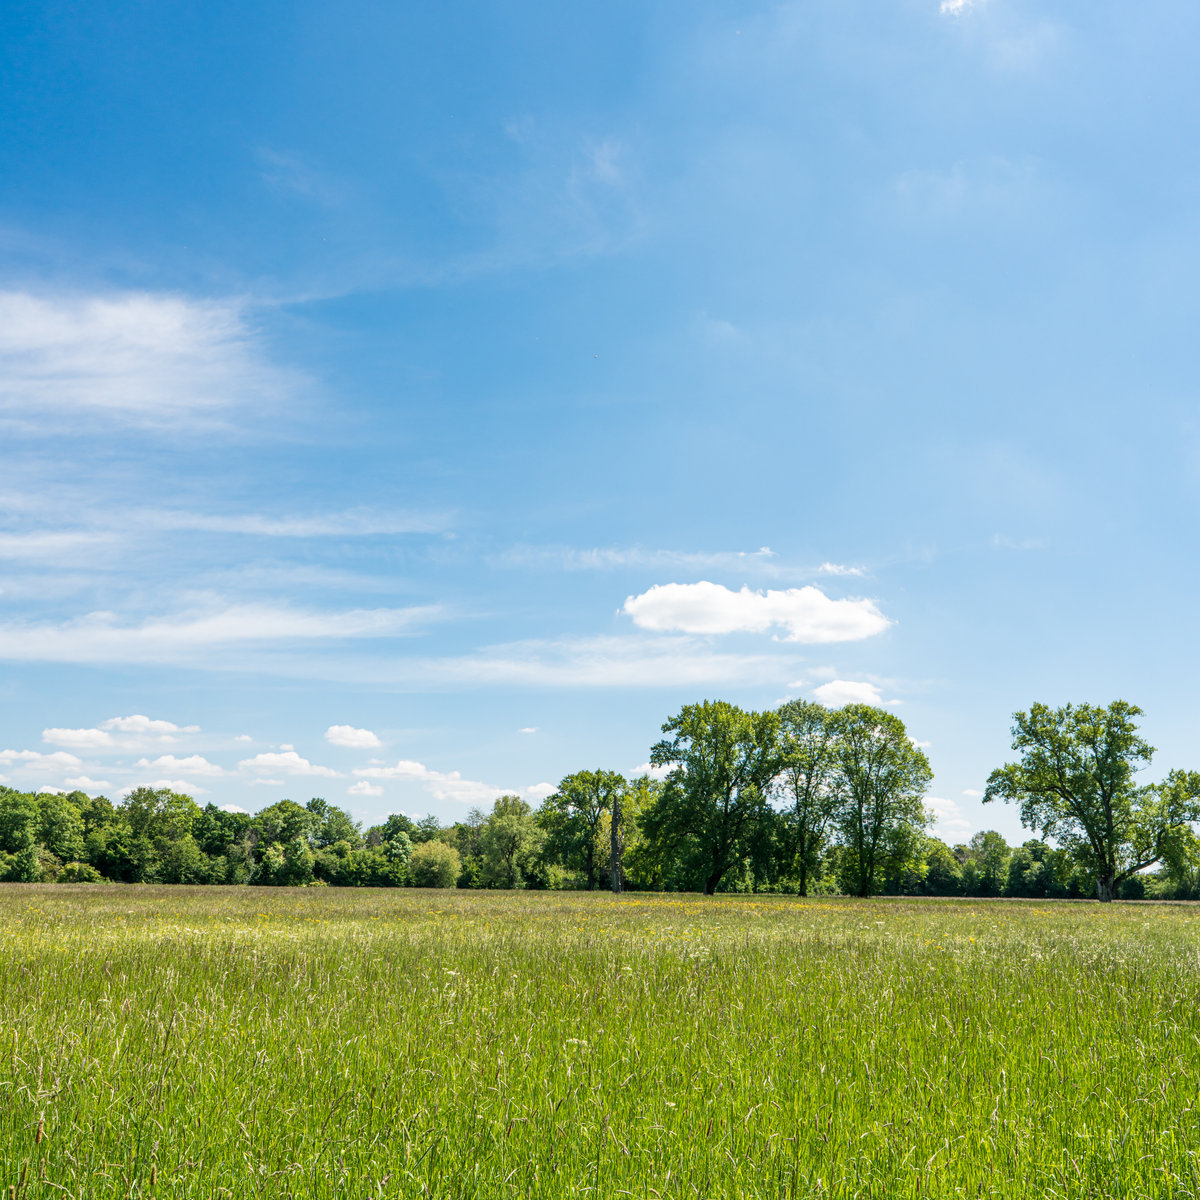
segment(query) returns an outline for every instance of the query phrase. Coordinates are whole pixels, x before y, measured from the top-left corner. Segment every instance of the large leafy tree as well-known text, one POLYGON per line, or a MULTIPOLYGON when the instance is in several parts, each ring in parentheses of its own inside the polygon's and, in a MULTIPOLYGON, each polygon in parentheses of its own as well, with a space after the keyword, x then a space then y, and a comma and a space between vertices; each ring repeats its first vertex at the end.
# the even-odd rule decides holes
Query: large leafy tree
POLYGON ((518 796, 509 794, 500 797, 495 801, 492 812, 481 830, 479 843, 482 861, 480 878, 485 887, 520 888, 526 886, 528 877, 535 869, 544 836, 528 804, 518 796))
POLYGON ((1022 753, 1020 759, 994 770, 989 777, 984 802, 999 800, 1019 804, 1023 825, 1053 839, 1095 878, 1099 900, 1112 901, 1123 881, 1158 861, 1176 861, 1190 839, 1191 823, 1200 819, 1200 772, 1172 771, 1162 784, 1139 785, 1135 776, 1151 761, 1155 749, 1139 735, 1135 719, 1143 714, 1139 707, 1117 699, 1107 707, 1068 704, 1055 710, 1041 703, 1014 715, 1012 748, 1022 753))
POLYGON ((606 815, 610 817, 627 787, 626 779, 616 771, 584 770, 569 775, 559 782, 558 790, 545 800, 538 813, 539 823, 547 834, 543 852, 548 858, 570 869, 583 872, 590 889, 596 889, 599 881, 599 864, 603 856, 601 841, 606 815))
POLYGON ((886 874, 919 852, 927 819, 923 799, 933 774, 925 754, 909 739, 902 721, 894 714, 866 704, 851 704, 840 710, 837 741, 837 788, 842 795, 834 819, 842 844, 840 866, 844 885, 855 894, 864 897, 878 890, 886 874))
POLYGON ((671 768, 660 796, 643 819, 647 837, 659 847, 669 847, 688 877, 702 884, 705 894, 712 894, 730 868, 752 853, 773 813, 768 802, 770 785, 782 766, 779 714, 748 712, 721 700, 688 705, 661 727, 668 736, 653 746, 650 763, 671 768))
POLYGON ((842 714, 810 701, 794 700, 780 706, 782 770, 775 781, 776 792, 785 806, 782 832, 785 870, 793 875, 799 895, 807 895, 810 879, 819 866, 830 824, 842 801, 841 776, 838 770, 837 733, 842 714))

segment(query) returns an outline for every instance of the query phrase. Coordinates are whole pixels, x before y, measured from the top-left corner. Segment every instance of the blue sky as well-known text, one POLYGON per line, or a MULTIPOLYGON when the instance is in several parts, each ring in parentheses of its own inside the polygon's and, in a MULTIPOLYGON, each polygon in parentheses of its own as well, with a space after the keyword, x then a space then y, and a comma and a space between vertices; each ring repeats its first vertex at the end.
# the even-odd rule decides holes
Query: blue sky
POLYGON ((893 704, 934 763, 938 831, 954 842, 983 827, 1021 837, 1015 813, 978 804, 986 773, 1007 758, 1010 712, 1035 700, 1141 703, 1158 771, 1197 764, 1196 531, 1200 478, 1194 294, 1200 271, 1196 7, 1176 1, 922 0, 556 4, 10 3, 0 15, 0 773, 15 785, 107 791, 162 782, 243 808, 322 793, 370 822, 395 809, 453 819, 507 789, 538 798, 569 770, 639 767, 669 713, 706 696, 762 707, 792 696, 893 704))

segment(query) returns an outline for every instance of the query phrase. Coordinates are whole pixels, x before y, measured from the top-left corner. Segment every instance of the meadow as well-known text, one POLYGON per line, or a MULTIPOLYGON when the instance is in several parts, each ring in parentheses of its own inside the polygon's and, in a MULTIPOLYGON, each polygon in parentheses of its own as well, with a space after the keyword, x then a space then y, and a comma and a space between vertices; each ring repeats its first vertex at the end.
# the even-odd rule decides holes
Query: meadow
POLYGON ((14 1197, 878 1197, 1200 1197, 1200 907, 1163 905, 514 892, 9 885, 0 888, 0 1185, 14 1197))

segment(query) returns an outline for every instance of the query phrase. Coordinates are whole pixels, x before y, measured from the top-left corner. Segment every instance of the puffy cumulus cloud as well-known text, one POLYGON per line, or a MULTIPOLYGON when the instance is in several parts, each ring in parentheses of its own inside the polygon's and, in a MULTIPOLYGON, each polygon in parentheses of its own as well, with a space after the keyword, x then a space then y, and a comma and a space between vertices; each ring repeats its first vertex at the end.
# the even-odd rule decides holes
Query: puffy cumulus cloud
POLYGON ((367 729, 362 729, 347 725, 331 725, 325 732, 324 737, 330 744, 341 747, 356 749, 378 748, 383 744, 375 733, 367 729))
POLYGON ((518 729, 518 734, 523 734, 530 735, 538 733, 538 727, 531 726, 518 729))
POLYGON ((58 295, 0 290, 0 408, 41 421, 47 432, 64 425, 49 418, 49 413, 68 411, 135 424, 177 427, 181 421, 212 420, 236 407, 240 412, 281 401, 301 380, 269 363, 250 325, 249 312, 242 302, 199 300, 180 295, 128 292, 58 295))
POLYGON ((209 776, 219 776, 225 774, 224 769, 199 755, 180 757, 173 755, 163 755, 151 760, 144 758, 135 763, 135 767, 157 770, 163 772, 185 772, 192 775, 209 776))
POLYGON ((645 776, 658 780, 665 779, 672 769, 670 765, 653 765, 648 761, 631 769, 630 776, 635 778, 645 776))
POLYGON ((350 785, 346 792, 350 795, 361 796, 370 796, 374 797, 381 796, 384 790, 382 786, 373 784, 366 780, 360 780, 350 785))
POLYGON ((124 717, 114 717, 100 723, 101 730, 115 730, 123 733, 149 735, 159 737, 172 737, 177 734, 199 732, 200 727, 195 725, 181 726, 169 721, 158 719, 152 719, 142 713, 124 717))
POLYGON ((892 623, 867 599, 832 599, 812 585, 781 590, 756 591, 744 586, 737 592, 716 583, 702 581, 697 583, 656 585, 640 595, 627 597, 623 610, 639 627, 660 632, 677 631, 691 634, 764 633, 780 628, 786 641, 814 644, 858 640, 880 633, 892 623))
POLYGON ((113 745, 113 737, 108 731, 97 728, 83 728, 77 729, 52 727, 42 730, 42 741, 49 744, 64 746, 74 749, 93 750, 106 748, 113 745))
POLYGON ((498 787, 484 782, 466 779, 458 771, 440 772, 414 760, 400 760, 394 765, 371 766, 354 769, 353 774, 363 780, 389 780, 413 781, 425 787, 436 800, 472 804, 490 803, 503 794, 516 794, 536 803, 555 790, 553 784, 541 783, 522 789, 498 787))
POLYGON ((813 694, 822 705, 831 708, 841 707, 848 704, 863 704, 878 706, 883 702, 879 688, 870 683, 862 681, 833 680, 814 689, 813 694))
POLYGON ((958 804, 954 800, 933 796, 925 798, 924 804, 934 816, 934 835, 952 844, 964 840, 972 831, 972 824, 963 813, 958 804))
POLYGON ((862 568, 835 563, 827 561, 819 566, 818 571, 822 574, 833 576, 861 576, 865 573, 862 568))
POLYGON ((248 810, 236 805, 231 804, 219 805, 219 809, 226 812, 242 814, 248 814, 248 810))
POLYGON ((107 781, 92 779, 85 775, 64 779, 64 786, 73 790, 77 790, 93 794, 111 789, 113 784, 107 781))
POLYGON ((327 767, 314 764, 301 756, 292 748, 278 752, 265 752, 239 762, 238 766, 244 771, 265 774, 281 773, 291 776, 306 776, 337 777, 340 773, 327 767))
POLYGON ((8 766, 18 765, 26 770, 44 772, 53 772, 65 770, 79 770, 83 765, 82 760, 73 754, 63 751, 45 753, 29 750, 17 751, 6 749, 0 752, 0 764, 8 766))
POLYGON ((182 779, 159 778, 154 780, 147 780, 121 788, 117 794, 122 797, 126 796, 141 787, 147 787, 154 791, 160 791, 165 790, 192 796, 208 794, 208 789, 182 779))
POLYGON ((63 746, 71 749, 98 752, 115 751, 159 744, 172 744, 179 740, 180 735, 199 732, 199 726, 181 726, 169 721, 150 718, 140 713, 129 716, 111 718, 89 728, 67 728, 53 727, 42 730, 42 741, 49 744, 63 746))

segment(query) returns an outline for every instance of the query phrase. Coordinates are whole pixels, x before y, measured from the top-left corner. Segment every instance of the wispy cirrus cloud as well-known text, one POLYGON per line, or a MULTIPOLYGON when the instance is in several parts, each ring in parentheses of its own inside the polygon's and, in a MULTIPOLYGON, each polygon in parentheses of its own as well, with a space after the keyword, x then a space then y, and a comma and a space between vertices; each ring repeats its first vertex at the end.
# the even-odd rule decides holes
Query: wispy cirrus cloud
POLYGON ((646 688, 772 683, 793 675, 797 661, 788 654, 748 654, 717 651, 705 639, 692 637, 602 636, 576 638, 534 639, 491 646, 462 656, 401 662, 382 668, 391 680, 425 685, 457 686, 506 685, 536 687, 623 687, 646 688))
POLYGON ((302 385, 302 377, 271 362, 251 322, 249 306, 243 301, 199 299, 179 294, 139 292, 70 293, 58 294, 0 290, 0 409, 45 432, 55 432, 63 423, 45 420, 47 414, 69 411, 131 424, 178 426, 180 421, 216 419, 236 407, 241 410, 273 405, 302 385))
POLYGON ((782 561, 776 552, 765 546, 753 551, 688 551, 637 546, 579 548, 581 547, 520 545, 485 557, 490 565, 531 568, 553 568, 570 571, 599 571, 629 569, 696 571, 716 571, 772 579, 803 581, 820 576, 859 576, 865 573, 863 568, 825 561, 815 566, 799 565, 782 561))
POLYGON ((35 622, 0 622, 0 659, 18 661, 95 662, 200 661, 197 665, 223 665, 204 658, 212 651, 237 647, 305 644, 403 636, 442 614, 438 606, 419 606, 402 609, 361 609, 325 612, 270 605, 243 604, 219 606, 168 616, 153 617, 134 623, 103 611, 57 623, 35 622))

